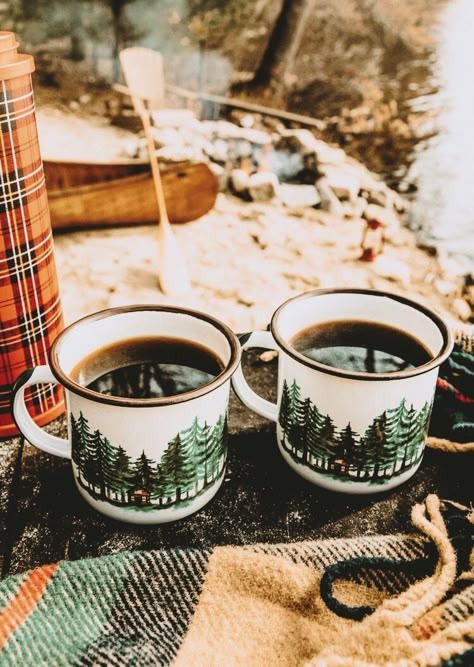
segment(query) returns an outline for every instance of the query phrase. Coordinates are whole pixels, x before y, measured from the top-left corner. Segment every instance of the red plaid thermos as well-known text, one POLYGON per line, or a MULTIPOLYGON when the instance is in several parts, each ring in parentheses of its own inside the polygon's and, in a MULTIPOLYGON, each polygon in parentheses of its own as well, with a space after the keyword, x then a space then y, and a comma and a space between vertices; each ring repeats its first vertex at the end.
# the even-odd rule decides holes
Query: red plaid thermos
MULTIPOLYGON (((17 54, 18 44, 12 32, 0 32, 0 159, 1 163, 0 192, 0 438, 18 433, 10 411, 10 401, 12 385, 20 373, 28 368, 47 363, 47 353, 51 344, 63 327, 63 319, 53 249, 52 234, 43 169, 38 140, 31 76, 35 64, 31 56, 17 54)), ((46 424, 64 411, 62 391, 55 385, 37 385, 27 394, 27 407, 38 425, 46 424)))

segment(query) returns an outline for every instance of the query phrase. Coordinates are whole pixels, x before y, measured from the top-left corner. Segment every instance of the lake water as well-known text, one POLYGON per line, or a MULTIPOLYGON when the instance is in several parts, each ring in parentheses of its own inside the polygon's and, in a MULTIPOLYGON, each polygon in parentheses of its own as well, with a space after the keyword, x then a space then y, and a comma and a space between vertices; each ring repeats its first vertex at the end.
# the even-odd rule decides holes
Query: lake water
POLYGON ((438 124, 439 130, 436 135, 423 144, 418 145, 415 159, 410 168, 408 179, 418 187, 411 213, 410 226, 418 230, 422 240, 437 247, 444 264, 452 271, 459 274, 474 272, 474 110, 474 38, 472 30, 474 23, 474 0, 452 0, 451 4, 446 8, 440 28, 436 75, 439 90, 428 102, 434 110, 439 110, 438 124))

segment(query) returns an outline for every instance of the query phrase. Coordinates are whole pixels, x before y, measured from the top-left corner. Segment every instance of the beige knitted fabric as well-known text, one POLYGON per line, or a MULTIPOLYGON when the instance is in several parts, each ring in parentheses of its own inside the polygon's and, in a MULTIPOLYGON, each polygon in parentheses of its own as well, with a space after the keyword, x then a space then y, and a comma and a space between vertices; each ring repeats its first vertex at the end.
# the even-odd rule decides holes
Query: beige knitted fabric
POLYGON ((340 583, 336 596, 347 604, 376 606, 377 610, 361 622, 342 618, 328 609, 319 595, 319 585, 322 574, 308 565, 296 563, 285 557, 255 552, 248 548, 224 547, 216 549, 210 559, 207 575, 191 625, 174 661, 174 667, 188 667, 192 665, 250 667, 280 666, 285 667, 424 667, 430 665, 441 665, 443 661, 472 647, 474 639, 474 617, 455 621, 441 619, 446 610, 445 596, 454 584, 456 576, 456 556, 449 539, 436 496, 429 496, 423 504, 415 506, 412 517, 414 525, 433 541, 439 554, 438 564, 433 575, 417 583, 396 598, 384 600, 381 593, 373 588, 350 582, 340 583))

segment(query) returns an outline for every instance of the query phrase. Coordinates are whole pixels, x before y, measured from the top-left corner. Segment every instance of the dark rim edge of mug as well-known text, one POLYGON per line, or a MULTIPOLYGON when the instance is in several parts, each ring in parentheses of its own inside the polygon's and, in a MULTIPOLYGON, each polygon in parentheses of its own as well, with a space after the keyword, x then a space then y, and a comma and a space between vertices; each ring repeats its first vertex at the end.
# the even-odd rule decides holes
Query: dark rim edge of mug
POLYGON ((343 378, 366 381, 377 381, 400 380, 421 375, 435 369, 447 359, 452 350, 454 339, 451 331, 445 321, 436 313, 420 303, 394 293, 376 290, 349 288, 328 288, 314 290, 292 297, 279 306, 272 316, 270 327, 271 332, 279 347, 286 353, 300 363, 309 367, 325 373, 343 378), (439 353, 427 363, 412 369, 387 373, 370 373, 359 371, 351 371, 332 367, 310 359, 297 351, 278 333, 278 320, 283 310, 293 302, 319 296, 333 294, 351 294, 351 293, 371 296, 388 298, 409 306, 421 312, 434 322, 442 334, 443 344, 439 353))
POLYGON ((230 379, 240 362, 241 348, 236 334, 225 324, 212 316, 197 310, 172 306, 143 304, 106 309, 86 316, 74 322, 65 328, 57 337, 50 348, 49 361, 52 372, 60 384, 71 392, 93 401, 123 407, 155 407, 180 404, 205 395, 216 389, 230 379), (221 373, 208 383, 193 390, 169 397, 144 399, 134 399, 105 395, 82 386, 77 383, 64 373, 59 364, 58 354, 64 339, 71 330, 84 323, 98 320, 120 314, 141 311, 167 312, 188 315, 204 321, 212 325, 225 335, 230 347, 230 359, 221 373))

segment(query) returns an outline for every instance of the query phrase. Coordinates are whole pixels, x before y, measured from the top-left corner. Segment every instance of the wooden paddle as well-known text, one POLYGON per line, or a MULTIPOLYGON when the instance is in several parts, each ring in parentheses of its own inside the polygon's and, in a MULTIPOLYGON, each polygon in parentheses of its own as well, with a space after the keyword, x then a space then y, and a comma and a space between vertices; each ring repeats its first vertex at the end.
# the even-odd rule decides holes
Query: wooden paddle
POLYGON ((159 167, 152 135, 148 109, 145 105, 143 99, 152 100, 158 104, 162 101, 163 89, 162 59, 160 53, 143 47, 131 47, 121 51, 119 57, 126 81, 131 95, 134 108, 141 120, 145 134, 146 139, 160 219, 158 229, 159 253, 159 264, 158 271, 161 290, 167 294, 181 294, 189 291, 191 286, 183 255, 172 231, 168 216, 159 167))

